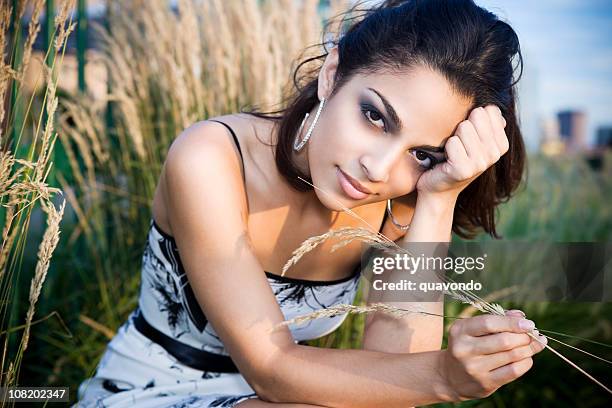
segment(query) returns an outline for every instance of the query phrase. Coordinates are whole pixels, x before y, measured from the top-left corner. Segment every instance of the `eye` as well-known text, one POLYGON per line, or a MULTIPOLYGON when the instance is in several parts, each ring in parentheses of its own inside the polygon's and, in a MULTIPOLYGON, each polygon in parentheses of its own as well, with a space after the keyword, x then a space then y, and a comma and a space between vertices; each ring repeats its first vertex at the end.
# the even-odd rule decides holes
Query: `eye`
POLYGON ((428 170, 434 167, 438 162, 438 160, 433 156, 421 150, 416 150, 411 152, 417 160, 418 161, 420 166, 428 170))
POLYGON ((375 122, 377 122, 381 121, 383 126, 383 129, 386 133, 387 131, 386 123, 383 116, 374 108, 368 105, 361 105, 361 111, 364 116, 369 123, 375 124, 375 122))

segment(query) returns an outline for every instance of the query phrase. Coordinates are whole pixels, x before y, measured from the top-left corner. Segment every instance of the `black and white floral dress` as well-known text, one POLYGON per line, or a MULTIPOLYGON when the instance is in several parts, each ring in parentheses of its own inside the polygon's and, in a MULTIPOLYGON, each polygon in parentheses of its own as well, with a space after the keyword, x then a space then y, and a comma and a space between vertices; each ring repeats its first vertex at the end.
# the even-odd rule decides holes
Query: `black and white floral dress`
MULTIPOLYGON (((178 360, 163 347, 140 332, 134 323, 140 314, 158 331, 176 341, 193 348, 230 358, 220 339, 198 305, 182 266, 175 240, 160 228, 152 219, 142 259, 141 285, 138 305, 107 346, 94 376, 82 382, 78 390, 79 401, 75 407, 148 407, 232 407, 244 400, 258 397, 240 373, 207 371, 191 367, 178 360)), ((360 275, 357 267, 353 275, 344 279, 332 281, 317 281, 288 278, 265 272, 283 314, 288 319, 340 303, 352 303, 356 294, 360 275)), ((317 338, 333 332, 347 318, 346 314, 289 326, 295 342, 317 338)))
MULTIPOLYGON (((141 282, 138 305, 108 345, 98 365, 94 376, 83 381, 78 388, 79 402, 72 407, 131 407, 142 408, 233 407, 242 401, 258 397, 235 366, 219 337, 199 307, 182 265, 174 238, 164 232, 152 218, 142 258, 141 282)), ((358 288, 360 272, 358 264, 352 275, 347 278, 331 281, 319 281, 288 278, 265 271, 266 276, 284 316, 288 319, 341 303, 352 304, 358 288)), ((321 337, 330 333, 340 326, 348 314, 344 314, 288 326, 296 343, 321 337)), ((232 128, 223 122, 209 119, 223 124, 231 133, 244 166, 240 144, 232 128)), ((381 227, 386 220, 386 212, 381 227)))

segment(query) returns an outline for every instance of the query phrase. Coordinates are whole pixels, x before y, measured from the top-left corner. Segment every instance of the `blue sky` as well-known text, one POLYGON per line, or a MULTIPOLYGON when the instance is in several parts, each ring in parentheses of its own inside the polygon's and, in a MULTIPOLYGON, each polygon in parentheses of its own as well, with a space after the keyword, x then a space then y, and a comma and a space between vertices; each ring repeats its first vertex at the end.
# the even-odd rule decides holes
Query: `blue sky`
POLYGON ((581 109, 586 111, 588 119, 588 140, 593 140, 596 127, 600 125, 612 125, 612 0, 607 0, 475 0, 477 4, 489 10, 511 25, 518 34, 526 68, 534 75, 528 85, 536 87, 537 101, 534 105, 540 115, 551 117, 556 111, 566 109, 581 109))

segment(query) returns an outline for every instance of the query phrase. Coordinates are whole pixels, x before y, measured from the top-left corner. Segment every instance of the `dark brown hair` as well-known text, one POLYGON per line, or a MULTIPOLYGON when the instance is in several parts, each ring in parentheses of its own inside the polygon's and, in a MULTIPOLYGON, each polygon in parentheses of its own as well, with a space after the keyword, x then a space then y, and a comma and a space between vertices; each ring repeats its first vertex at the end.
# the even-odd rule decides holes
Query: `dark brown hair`
POLYGON ((344 13, 345 17, 357 11, 364 13, 341 21, 345 31, 337 41, 324 41, 314 46, 326 49, 325 53, 302 61, 293 72, 294 93, 285 101, 285 109, 265 113, 254 110, 240 112, 278 121, 278 141, 275 151, 276 166, 288 183, 298 191, 307 191, 313 188, 297 178, 311 181, 307 174, 302 174, 291 160, 291 151, 296 134, 304 116, 318 105, 318 72, 328 52, 327 45, 338 46, 339 60, 334 80, 334 86, 330 99, 353 75, 386 72, 405 72, 418 64, 426 65, 442 74, 460 95, 466 96, 473 101, 472 109, 490 104, 499 106, 507 123, 505 131, 509 141, 509 150, 499 160, 465 188, 459 195, 454 211, 453 232, 464 238, 474 238, 479 227, 495 238, 500 238, 495 229, 495 208, 501 203, 507 201, 520 184, 525 167, 526 153, 515 109, 516 99, 515 86, 522 74, 523 64, 518 37, 512 28, 492 13, 478 6, 471 0, 387 0, 374 7, 360 9, 360 2, 344 13), (303 65, 314 60, 320 60, 321 64, 298 78, 298 72, 303 65), (515 81, 513 60, 516 56, 520 72, 515 81))

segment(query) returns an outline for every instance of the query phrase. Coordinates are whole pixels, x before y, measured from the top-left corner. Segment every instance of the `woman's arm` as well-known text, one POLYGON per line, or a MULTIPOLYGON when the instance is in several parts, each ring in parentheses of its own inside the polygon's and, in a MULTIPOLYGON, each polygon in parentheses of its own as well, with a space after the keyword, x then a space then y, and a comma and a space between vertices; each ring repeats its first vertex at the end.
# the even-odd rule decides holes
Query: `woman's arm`
MULTIPOLYGON (((407 353, 438 350, 441 348, 443 336, 443 318, 432 315, 416 314, 410 314, 401 318, 396 318, 383 313, 374 313, 367 316, 364 332, 363 349, 399 353, 407 353)), ((450 230, 452 223, 454 207, 456 200, 451 197, 447 200, 441 202, 431 199, 427 195, 422 195, 415 200, 411 199, 402 205, 400 199, 396 200, 394 215, 398 222, 405 224, 410 223, 411 227, 395 241, 400 247, 408 247, 410 242, 450 242, 450 230)), ((441 316, 444 311, 444 302, 419 302, 397 301, 397 294, 390 296, 389 292, 375 293, 371 287, 368 303, 383 302, 388 305, 409 310, 416 309, 441 316)), ((394 228, 389 219, 386 220, 390 228, 394 228)))
MULTIPOLYGON (((455 321, 449 330, 449 349, 411 353, 389 353, 366 350, 337 350, 315 349, 297 345, 278 362, 278 368, 264 389, 268 399, 278 402, 297 400, 332 407, 401 407, 486 397, 501 386, 523 375, 533 364, 531 357, 543 349, 543 339, 535 340, 526 334, 533 328, 533 323, 510 316, 483 315, 455 321), (344 394, 338 394, 338 389, 345 389, 344 394)), ((495 133, 500 140, 495 142, 486 131, 489 127, 483 126, 486 110, 476 108, 469 117, 474 123, 461 122, 456 136, 451 137, 445 146, 448 160, 440 166, 424 174, 417 183, 418 197, 411 226, 401 242, 409 248, 416 243, 443 243, 442 248, 450 241, 455 204, 460 191, 509 149, 500 131, 495 133), (482 140, 475 130, 483 132, 482 140), (486 146, 479 146, 479 141, 485 141, 486 146)), ((431 245, 431 252, 441 256, 439 249, 431 245)), ((501 115, 498 108, 488 108, 493 114, 501 115)))
POLYGON ((215 126, 197 124, 183 132, 172 145, 165 164, 166 185, 170 224, 190 283, 201 308, 219 336, 243 376, 264 401, 307 403, 329 407, 383 407, 388 408, 431 403, 447 400, 451 394, 438 371, 442 351, 408 354, 396 354, 362 350, 338 350, 296 345, 288 328, 270 332, 284 317, 262 268, 254 254, 247 231, 247 215, 246 198, 240 172, 240 165, 227 134, 215 126))
POLYGON ((263 400, 271 402, 299 402, 338 408, 399 408, 443 402, 457 401, 455 392, 448 387, 440 371, 444 350, 403 354, 354 349, 334 349, 320 348, 297 344, 293 349, 277 360, 277 366, 269 375, 267 385, 260 396, 263 400))

